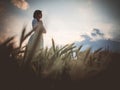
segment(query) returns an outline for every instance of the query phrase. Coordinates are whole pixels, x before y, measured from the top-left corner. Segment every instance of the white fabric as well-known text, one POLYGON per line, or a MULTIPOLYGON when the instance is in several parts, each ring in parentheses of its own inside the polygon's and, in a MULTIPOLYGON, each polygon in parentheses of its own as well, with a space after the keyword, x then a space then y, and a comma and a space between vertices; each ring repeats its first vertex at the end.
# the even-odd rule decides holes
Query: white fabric
POLYGON ((28 42, 26 56, 26 60, 29 56, 29 55, 32 51, 33 50, 35 50, 33 54, 32 53, 33 56, 33 60, 35 57, 42 48, 43 50, 43 42, 44 44, 43 39, 43 33, 46 32, 46 31, 43 25, 42 21, 39 21, 39 22, 34 19, 32 23, 33 28, 36 28, 33 34, 30 38, 28 42), (35 45, 36 40, 37 40, 37 44, 35 48, 33 49, 34 43, 35 45), (41 36, 37 39, 38 35, 39 33, 40 35, 41 36), (41 31, 41 35, 40 33, 41 31))

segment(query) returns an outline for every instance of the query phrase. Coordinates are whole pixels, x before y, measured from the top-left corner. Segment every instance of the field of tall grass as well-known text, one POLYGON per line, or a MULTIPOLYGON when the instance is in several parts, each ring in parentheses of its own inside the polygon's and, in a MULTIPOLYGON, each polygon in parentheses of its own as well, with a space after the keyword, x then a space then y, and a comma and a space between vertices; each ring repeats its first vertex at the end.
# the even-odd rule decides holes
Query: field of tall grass
MULTIPOLYGON (((91 52, 91 48, 86 49, 85 51, 81 51, 82 45, 78 48, 73 44, 75 43, 68 44, 64 46, 59 46, 55 43, 54 39, 51 39, 52 45, 51 49, 47 47, 43 49, 42 49, 34 56, 36 45, 33 46, 33 50, 29 53, 29 58, 25 59, 26 53, 27 45, 23 46, 24 41, 29 37, 34 30, 31 30, 29 33, 25 34, 26 28, 24 27, 21 34, 20 43, 18 47, 14 47, 14 43, 13 41, 14 37, 11 37, 6 40, 2 43, 0 45, 0 59, 1 79, 2 87, 5 90, 9 88, 16 90, 39 90, 43 88, 44 89, 70 89, 68 90, 75 89, 85 89, 89 88, 96 89, 98 90, 99 88, 105 90, 110 88, 111 90, 111 85, 114 89, 118 87, 117 82, 114 86, 113 84, 119 79, 119 73, 118 75, 119 69, 118 70, 119 66, 118 64, 120 59, 120 54, 118 53, 112 52, 108 50, 102 50, 102 48, 99 49, 93 52, 91 52), (106 89, 104 88, 106 85, 106 89)), ((37 41, 36 39, 35 43, 35 45, 37 41)))

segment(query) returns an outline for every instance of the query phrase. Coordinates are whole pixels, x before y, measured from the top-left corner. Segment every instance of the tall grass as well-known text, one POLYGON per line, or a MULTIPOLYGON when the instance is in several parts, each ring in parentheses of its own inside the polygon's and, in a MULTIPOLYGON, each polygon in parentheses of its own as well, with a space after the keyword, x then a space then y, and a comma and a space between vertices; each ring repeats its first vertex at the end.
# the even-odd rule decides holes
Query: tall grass
MULTIPOLYGON (((35 72, 36 73, 42 74, 43 77, 49 77, 49 76, 53 78, 59 76, 63 73, 64 69, 70 70, 67 72, 71 79, 77 78, 81 78, 86 77, 89 72, 93 70, 97 70, 94 72, 99 72, 100 69, 103 69, 103 67, 98 67, 97 68, 97 64, 101 62, 97 59, 101 59, 100 55, 101 49, 101 48, 97 50, 93 53, 91 52, 91 48, 89 48, 84 51, 80 51, 80 49, 83 47, 81 46, 78 48, 77 49, 75 45, 74 47, 74 43, 68 45, 68 44, 62 47, 56 46, 55 43, 54 39, 52 39, 52 47, 50 48, 46 47, 46 48, 39 51, 37 55, 33 58, 35 51, 36 45, 37 47, 38 39, 40 38, 41 32, 39 32, 38 37, 37 37, 30 53, 29 54, 28 58, 27 58, 26 62, 24 62, 25 60, 26 51, 27 47, 27 45, 23 47, 22 46, 23 43, 27 37, 29 37, 34 30, 32 30, 27 34, 25 36, 26 27, 24 27, 22 31, 22 32, 20 40, 20 44, 18 48, 14 50, 14 57, 15 55, 16 59, 21 59, 21 62, 19 61, 21 63, 26 65, 26 63, 31 65, 31 70, 32 68, 35 72), (32 58, 34 59, 32 62, 32 58), (75 76, 78 75, 79 77, 75 76), (26 49, 24 49, 25 47, 26 49), (96 67, 94 67, 95 65, 96 67)), ((13 39, 13 37, 4 42, 4 45, 13 39)), ((105 54, 104 59, 106 56, 105 54)), ((101 61, 102 63, 102 60, 101 61)))
MULTIPOLYGON (((26 59, 26 53, 27 45, 23 46, 24 41, 31 35, 34 30, 32 30, 27 34, 25 34, 26 28, 24 27, 21 34, 20 43, 18 47, 13 47, 13 43, 10 42, 15 38, 13 37, 12 37, 8 39, 4 42, 0 44, 0 54, 1 54, 0 58, 2 62, 2 63, 6 64, 7 60, 12 60, 9 62, 15 62, 17 66, 17 70, 22 70, 22 74, 24 72, 28 73, 26 77, 30 75, 31 74, 36 74, 34 75, 40 78, 56 80, 79 80, 94 76, 99 73, 103 71, 108 67, 112 60, 113 53, 111 52, 106 50, 102 50, 102 48, 99 49, 93 52, 91 52, 91 48, 89 48, 84 51, 80 51, 83 46, 81 45, 78 49, 75 45, 74 47, 74 43, 63 46, 62 47, 58 46, 57 45, 54 40, 55 39, 50 40, 52 41, 52 47, 49 48, 47 47, 38 51, 38 53, 34 56, 36 46, 38 42, 38 38, 40 37, 41 33, 40 31, 39 34, 35 41, 35 42, 29 55, 29 58, 26 59), (30 71, 30 73, 27 72, 30 71)), ((16 66, 9 66, 11 67, 15 67, 16 69, 16 66)), ((5 67, 4 65, 3 67, 5 67)))
MULTIPOLYGON (((16 51, 14 49, 14 55, 16 58, 17 59, 22 59, 18 62, 23 65, 29 65, 33 71, 37 74, 42 76, 43 77, 52 78, 61 77, 63 73, 67 73, 68 77, 71 79, 81 79, 91 75, 92 74, 93 76, 93 72, 96 73, 97 73, 101 70, 103 70, 106 66, 106 61, 109 62, 109 61, 103 59, 105 59, 109 58, 109 54, 107 53, 103 55, 101 50, 103 49, 101 48, 99 49, 94 52, 91 52, 91 48, 89 48, 84 51, 80 51, 80 50, 82 47, 82 45, 78 48, 77 49, 75 45, 74 47, 74 43, 65 45, 65 46, 60 47, 56 45, 54 39, 52 39, 52 47, 50 48, 47 47, 43 49, 39 50, 39 52, 34 57, 35 49, 36 47, 38 42, 38 38, 40 38, 41 32, 39 32, 38 36, 36 39, 31 51, 28 56, 29 58, 28 57, 25 61, 27 45, 23 47, 22 45, 27 37, 29 37, 34 30, 32 30, 27 34, 25 35, 26 28, 24 27, 22 31, 22 32, 20 40, 20 44, 16 51), (66 70, 68 71, 63 71, 66 70), (35 60, 32 60, 33 59, 35 60)), ((6 43, 11 40, 13 40, 11 39, 7 41, 6 42, 6 43)))

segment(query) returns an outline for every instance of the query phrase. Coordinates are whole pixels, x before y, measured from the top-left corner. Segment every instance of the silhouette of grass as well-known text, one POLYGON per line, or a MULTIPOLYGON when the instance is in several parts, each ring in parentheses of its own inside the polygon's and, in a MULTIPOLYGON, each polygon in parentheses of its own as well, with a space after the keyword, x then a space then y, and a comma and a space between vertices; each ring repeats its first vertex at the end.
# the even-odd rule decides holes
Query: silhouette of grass
POLYGON ((62 47, 56 46, 55 42, 52 38, 52 47, 50 48, 46 47, 45 49, 41 49, 35 57, 33 59, 33 54, 35 51, 36 46, 38 42, 38 38, 40 37, 41 33, 40 31, 39 34, 35 41, 35 44, 34 44, 30 53, 29 58, 25 61, 26 52, 27 44, 26 46, 22 46, 22 45, 27 37, 31 35, 31 33, 35 30, 31 30, 28 34, 24 35, 26 30, 24 27, 21 35, 20 44, 18 47, 13 47, 14 43, 10 42, 15 38, 13 37, 12 37, 0 44, 0 57, 1 81, 2 85, 1 85, 4 90, 8 89, 19 90, 34 90, 32 89, 39 90, 40 88, 47 89, 59 89, 57 88, 64 89, 68 89, 70 90, 76 87, 80 89, 87 89, 91 88, 95 90, 97 89, 98 90, 97 86, 104 90, 103 87, 107 87, 105 88, 108 89, 119 87, 119 85, 115 84, 114 86, 114 82, 118 81, 119 77, 118 71, 119 72, 120 53, 111 52, 106 50, 102 50, 102 48, 99 49, 94 52, 91 52, 91 48, 89 48, 84 51, 80 51, 82 47, 76 48, 74 45, 74 43, 63 46, 62 47), (73 81, 75 80, 76 82, 73 81), (111 82, 109 81, 112 80, 111 82))

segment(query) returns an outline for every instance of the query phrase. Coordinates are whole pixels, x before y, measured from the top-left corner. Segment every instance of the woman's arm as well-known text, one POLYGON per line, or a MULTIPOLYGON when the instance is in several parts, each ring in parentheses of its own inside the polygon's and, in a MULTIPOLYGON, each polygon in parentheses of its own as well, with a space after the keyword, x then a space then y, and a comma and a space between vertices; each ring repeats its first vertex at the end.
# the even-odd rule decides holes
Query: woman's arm
POLYGON ((46 30, 43 25, 43 33, 46 33, 46 30))
POLYGON ((46 30, 44 26, 42 21, 40 21, 42 28, 43 33, 46 33, 46 30))

